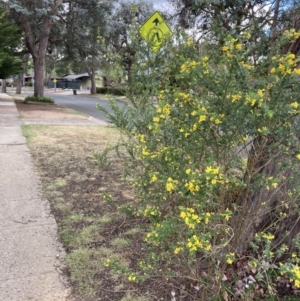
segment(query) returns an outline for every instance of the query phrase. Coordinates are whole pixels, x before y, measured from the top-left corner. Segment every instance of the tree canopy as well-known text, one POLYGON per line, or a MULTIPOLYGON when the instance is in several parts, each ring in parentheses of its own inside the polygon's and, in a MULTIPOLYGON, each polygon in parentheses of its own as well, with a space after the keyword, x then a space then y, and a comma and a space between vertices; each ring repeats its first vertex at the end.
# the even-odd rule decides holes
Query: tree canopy
POLYGON ((11 22, 8 21, 7 16, 7 12, 3 6, 0 6, 0 78, 5 79, 10 76, 16 74, 20 71, 21 67, 21 62, 18 56, 18 51, 17 49, 21 42, 21 36, 20 29, 11 22))

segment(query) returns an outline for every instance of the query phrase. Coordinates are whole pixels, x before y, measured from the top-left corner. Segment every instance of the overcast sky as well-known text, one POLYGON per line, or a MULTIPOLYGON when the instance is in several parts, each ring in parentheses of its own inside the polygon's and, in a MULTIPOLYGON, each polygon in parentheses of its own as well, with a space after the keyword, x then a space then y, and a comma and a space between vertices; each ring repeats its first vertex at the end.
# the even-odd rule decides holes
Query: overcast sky
MULTIPOLYGON (((155 9, 160 10, 164 10, 168 9, 169 5, 167 2, 167 0, 145 0, 151 3, 153 3, 155 9)), ((122 0, 125 1, 131 1, 129 0, 122 0)), ((138 2, 138 0, 134 0, 137 2, 138 2)))
POLYGON ((148 1, 153 3, 155 8, 158 9, 162 9, 167 7, 168 5, 166 0, 148 0, 148 1))

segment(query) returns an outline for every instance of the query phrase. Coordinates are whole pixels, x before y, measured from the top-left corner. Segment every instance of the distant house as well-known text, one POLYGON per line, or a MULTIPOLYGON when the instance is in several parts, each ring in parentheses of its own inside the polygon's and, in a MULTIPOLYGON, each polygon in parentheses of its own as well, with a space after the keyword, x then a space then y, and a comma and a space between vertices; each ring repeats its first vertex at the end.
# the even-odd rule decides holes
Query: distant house
MULTIPOLYGON (((34 81, 34 72, 28 72, 30 73, 26 73, 23 78, 23 85, 25 85, 29 83, 33 83, 34 81)), ((54 79, 58 80, 62 77, 56 76, 58 75, 50 74, 52 75, 48 75, 47 78, 48 81, 53 81, 54 79)))
MULTIPOLYGON (((56 88, 60 88, 81 89, 90 89, 91 87, 91 81, 87 72, 82 74, 72 74, 61 77, 54 75, 48 76, 47 79, 47 87, 50 88, 54 88, 56 85, 56 88)), ((104 76, 101 71, 97 71, 96 74, 95 78, 96 82, 96 87, 103 87, 104 85, 104 76)), ((35 73, 32 72, 25 74, 24 79, 24 85, 35 82, 34 81, 34 74, 35 73)))
MULTIPOLYGON (((62 80, 67 80, 65 81, 76 83, 76 87, 84 89, 90 89, 91 87, 91 81, 89 76, 88 73, 85 73, 81 74, 73 74, 62 77, 62 80)), ((96 84, 97 87, 103 87, 104 85, 104 77, 101 71, 97 71, 95 76, 96 84)))
POLYGON ((32 83, 34 78, 34 74, 33 72, 29 72, 25 74, 23 78, 23 85, 25 85, 29 83, 32 83))

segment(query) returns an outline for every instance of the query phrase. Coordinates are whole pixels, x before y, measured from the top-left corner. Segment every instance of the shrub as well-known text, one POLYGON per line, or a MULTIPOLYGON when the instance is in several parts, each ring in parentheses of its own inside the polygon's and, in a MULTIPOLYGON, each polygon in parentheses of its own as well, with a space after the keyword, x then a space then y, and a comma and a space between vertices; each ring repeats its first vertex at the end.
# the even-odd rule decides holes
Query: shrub
MULTIPOLYGON (((298 59, 292 53, 282 54, 278 51, 267 57, 262 57, 255 63, 249 59, 249 53, 246 46, 250 33, 236 38, 228 36, 221 47, 210 51, 209 55, 200 55, 189 40, 164 51, 163 57, 154 56, 133 71, 132 90, 136 94, 128 99, 133 103, 122 111, 113 105, 114 114, 110 118, 129 138, 128 150, 133 159, 132 174, 136 177, 133 182, 138 200, 128 211, 142 217, 149 222, 145 242, 147 254, 134 270, 138 279, 145 279, 145 274, 152 274, 163 279, 172 278, 172 282, 187 280, 181 285, 201 288, 201 300, 226 300, 240 296, 240 300, 252 300, 262 297, 260 287, 264 297, 272 294, 281 282, 288 281, 293 295, 300 286, 299 252, 300 248, 299 225, 300 160, 299 121, 300 108, 299 97, 300 89, 298 59), (251 286, 246 281, 246 273, 259 283, 251 286), (161 66, 158 74, 148 72, 150 66, 161 66), (154 95, 158 102, 153 106, 148 99, 154 95)), ((282 41, 287 43, 286 35, 282 41)), ((291 32, 287 36, 295 35, 291 32)))
POLYGON ((54 104, 55 103, 53 99, 49 97, 44 97, 46 96, 42 97, 28 96, 25 99, 25 103, 32 102, 41 102, 54 104))
POLYGON ((100 94, 107 94, 107 89, 108 91, 107 87, 97 87, 96 90, 97 93, 100 94))
POLYGON ((33 83, 31 82, 29 82, 24 84, 26 85, 24 86, 31 87, 33 86, 33 83))
POLYGON ((97 87, 96 90, 98 94, 109 94, 117 96, 123 96, 127 93, 126 92, 124 88, 119 88, 103 87, 97 87))

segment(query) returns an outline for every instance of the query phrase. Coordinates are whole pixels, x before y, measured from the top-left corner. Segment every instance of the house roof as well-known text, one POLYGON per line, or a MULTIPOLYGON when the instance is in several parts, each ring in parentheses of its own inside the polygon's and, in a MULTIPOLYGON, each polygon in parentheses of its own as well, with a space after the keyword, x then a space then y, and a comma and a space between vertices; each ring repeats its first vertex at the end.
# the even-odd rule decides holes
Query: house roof
MULTIPOLYGON (((74 80, 78 79, 82 77, 89 77, 88 73, 85 73, 81 74, 74 74, 68 75, 63 77, 63 79, 74 80)), ((103 75, 101 71, 96 71, 97 76, 98 75, 102 75, 101 76, 103 75)))
POLYGON ((73 74, 65 76, 62 78, 65 79, 73 80, 83 77, 87 77, 89 76, 88 73, 83 73, 85 74, 73 74))

